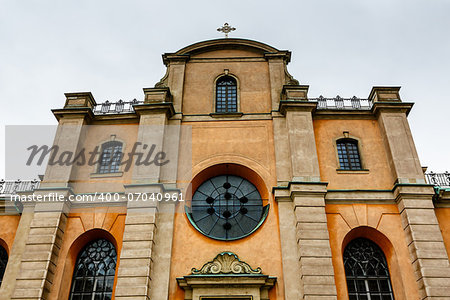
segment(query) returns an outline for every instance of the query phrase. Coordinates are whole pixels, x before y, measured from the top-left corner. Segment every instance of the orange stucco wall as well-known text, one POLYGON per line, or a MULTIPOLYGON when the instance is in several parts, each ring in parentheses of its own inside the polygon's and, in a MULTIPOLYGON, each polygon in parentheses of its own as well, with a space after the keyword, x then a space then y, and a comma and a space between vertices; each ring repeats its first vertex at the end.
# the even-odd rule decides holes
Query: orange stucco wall
POLYGON ((20 217, 19 215, 4 215, 0 216, 0 246, 4 247, 8 254, 10 253, 18 226, 19 225, 20 217))
POLYGON ((393 204, 327 204, 326 209, 328 226, 334 271, 338 296, 338 299, 348 299, 348 294, 342 255, 346 244, 351 240, 358 237, 364 237, 370 239, 379 245, 385 254, 388 263, 395 299, 419 299, 418 291, 407 245, 398 210, 397 205, 393 204))
POLYGON ((436 208, 435 211, 439 224, 442 234, 449 259, 450 259, 450 208, 436 208))
POLYGON ((314 126, 315 137, 318 155, 321 180, 329 183, 328 189, 392 189, 394 181, 388 162, 385 148, 382 141, 382 136, 378 124, 376 120, 353 119, 315 119, 314 126), (339 163, 335 143, 336 139, 344 137, 342 133, 347 130, 350 136, 359 140, 359 148, 363 166, 369 172, 359 173, 355 172, 351 173, 338 173, 339 163))
MULTIPOLYGON (((84 246, 92 240, 99 238, 105 238, 110 240, 115 245, 118 258, 120 257, 126 214, 126 207, 101 207, 97 208, 86 208, 75 210, 69 214, 60 250, 52 287, 48 300, 68 299, 74 267, 78 254, 84 246)), ((119 258, 116 267, 116 279, 119 263, 119 258)))
POLYGON ((217 77, 224 73, 225 69, 229 70, 229 73, 236 77, 238 81, 238 100, 240 104, 238 111, 245 113, 265 113, 270 112, 271 108, 270 87, 270 82, 267 62, 263 60, 261 53, 254 53, 249 51, 229 50, 223 50, 219 51, 214 51, 199 55, 193 56, 190 63, 186 64, 184 88, 183 101, 183 114, 208 114, 214 111, 214 97, 215 81, 217 77), (205 60, 206 57, 224 58, 233 57, 247 57, 250 56, 260 57, 260 61, 241 61, 237 60, 227 61, 215 61, 205 60))
MULTIPOLYGON (((170 299, 184 299, 184 291, 177 285, 176 278, 190 274, 192 267, 200 268, 204 263, 212 260, 219 252, 230 251, 236 253, 240 259, 245 261, 253 267, 261 267, 264 274, 278 277, 277 285, 270 291, 271 299, 283 299, 284 295, 281 259, 281 248, 279 239, 277 206, 271 194, 271 187, 276 185, 272 125, 271 121, 236 121, 234 122, 218 122, 192 123, 192 136, 193 176, 195 177, 209 167, 224 163, 235 164, 247 167, 257 173, 262 180, 259 182, 243 171, 239 174, 253 182, 270 205, 269 215, 263 225, 253 234, 240 240, 227 242, 213 240, 202 235, 191 225, 185 214, 183 205, 179 205, 175 218, 174 233, 170 279, 170 299), (213 136, 220 136, 220 139, 214 140, 213 136)), ((224 170, 216 170, 218 176, 224 170)))
MULTIPOLYGON (((100 152, 102 143, 110 141, 114 138, 114 140, 122 142, 124 147, 122 150, 123 153, 130 153, 134 144, 137 139, 138 125, 134 124, 123 124, 119 125, 92 125, 86 126, 86 135, 79 149, 86 149, 86 153, 87 161, 90 156, 87 152, 93 151, 97 145, 100 152)), ((96 178, 91 175, 97 172, 98 164, 90 165, 86 164, 82 166, 74 166, 73 174, 72 178, 77 178, 71 184, 75 193, 113 192, 124 192, 124 184, 129 183, 131 179, 132 169, 132 165, 128 172, 123 172, 122 176, 117 177, 109 176, 111 177, 96 178)), ((119 170, 124 171, 126 165, 122 165, 119 170)), ((124 160, 128 159, 125 156, 124 160)))

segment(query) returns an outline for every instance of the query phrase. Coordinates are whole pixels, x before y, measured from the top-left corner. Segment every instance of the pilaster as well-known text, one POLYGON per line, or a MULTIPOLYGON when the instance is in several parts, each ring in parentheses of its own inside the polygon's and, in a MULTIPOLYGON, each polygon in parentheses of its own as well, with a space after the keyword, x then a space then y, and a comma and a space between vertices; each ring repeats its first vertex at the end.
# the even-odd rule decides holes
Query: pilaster
MULTIPOLYGON (((157 217, 157 222, 154 247, 154 254, 152 259, 153 265, 151 272, 152 283, 150 293, 150 298, 155 300, 159 299, 164 300, 169 298, 170 267, 171 265, 174 222, 175 210, 176 203, 172 201, 160 202, 157 217)), ((173 193, 178 191, 164 191, 173 193)))
MULTIPOLYGON (((286 126, 288 134, 289 147, 290 153, 291 177, 290 181, 303 181, 320 182, 320 176, 319 167, 314 132, 312 114, 316 107, 317 103, 307 101, 307 96, 308 86, 283 86, 282 99, 279 106, 279 111, 286 117, 286 126)), ((277 162, 278 164, 283 162, 277 162)))
POLYGON ((400 213, 403 228, 408 245, 409 252, 421 298, 429 300, 434 299, 450 299, 450 269, 449 262, 443 239, 435 213, 432 198, 435 193, 431 186, 425 185, 397 184, 394 190, 400 213))
POLYGON ((337 299, 328 230, 325 209, 326 183, 300 182, 292 182, 286 187, 278 187, 274 189, 275 197, 279 205, 280 229, 282 244, 283 271, 285 280, 286 299, 298 299, 299 295, 304 299, 337 299), (300 277, 300 283, 295 283, 294 279, 300 277), (291 249, 298 249, 297 254, 291 249), (296 257, 297 261, 292 260, 296 257))
POLYGON ((283 271, 283 276, 285 299, 290 300, 304 299, 303 296, 303 286, 301 278, 298 246, 296 234, 296 224, 297 224, 293 202, 290 196, 290 193, 288 189, 280 189, 276 188, 274 191, 274 195, 278 205, 279 223, 279 228, 281 244, 281 252, 283 271))
POLYGON ((279 106, 281 92, 284 85, 289 84, 298 84, 298 81, 293 78, 287 71, 287 65, 290 61, 291 56, 291 52, 287 51, 280 51, 276 52, 266 52, 264 56, 268 62, 269 68, 270 87, 272 104, 272 111, 276 111, 279 106))
POLYGON ((163 61, 167 68, 165 76, 157 83, 155 87, 167 87, 171 90, 173 97, 173 103, 175 111, 180 112, 182 108, 183 94, 184 81, 186 64, 190 57, 189 55, 183 55, 169 54, 167 53, 163 55, 163 61))
POLYGON ((0 300, 10 300, 15 288, 16 280, 20 271, 21 263, 23 254, 25 250, 26 245, 31 222, 32 222, 34 213, 34 205, 25 205, 21 215, 19 223, 14 240, 10 253, 7 266, 3 277, 2 284, 0 288, 0 300))
MULTIPOLYGON (((120 257, 115 294, 115 298, 120 300, 131 299, 136 300, 161 299, 162 295, 152 297, 153 290, 165 285, 168 280, 168 273, 170 269, 170 262, 164 257, 171 254, 160 254, 167 249, 171 250, 171 239, 165 240, 169 234, 172 235, 173 225, 173 212, 169 212, 172 207, 167 204, 162 204, 156 200, 158 194, 164 194, 165 190, 161 182, 162 166, 154 164, 149 166, 133 164, 132 184, 124 186, 126 194, 147 195, 148 200, 128 201, 127 210, 122 248, 120 257), (160 259, 164 269, 162 274, 154 274, 155 255, 160 259), (159 213, 162 207, 164 214, 168 208, 168 215, 159 213), (157 247, 159 255, 154 254, 157 247), (157 243, 155 237, 160 235, 157 243), (158 226, 162 226, 160 230, 156 230, 158 226)), ((147 147, 155 146, 155 153, 164 150, 164 144, 167 140, 167 135, 173 134, 167 130, 168 119, 174 114, 171 94, 168 88, 153 88, 144 90, 145 94, 145 104, 134 106, 136 112, 140 117, 137 142, 143 147, 147 144, 147 147)), ((168 164, 177 163, 172 161, 168 164)))
MULTIPOLYGON (((95 100, 90 92, 84 92, 82 93, 65 93, 66 101, 63 109, 56 109, 52 111, 59 122, 53 145, 56 149, 59 156, 65 152, 70 153, 75 157, 80 143, 84 140, 85 134, 84 126, 93 118, 93 114, 92 110, 96 104, 95 100)), ((69 165, 56 163, 54 164, 48 164, 45 173, 44 179, 40 186, 44 188, 69 187, 69 184, 75 164, 69 165)))
MULTIPOLYGON (((62 240, 64 234, 70 202, 64 201, 46 202, 40 202, 36 203, 31 221, 29 225, 29 229, 26 235, 26 240, 21 258, 20 269, 17 276, 11 299, 17 299, 38 300, 47 299, 52 285, 57 262, 62 240)), ((45 190, 36 190, 34 194, 47 195, 51 193, 66 200, 70 191, 67 189, 45 190)))
MULTIPOLYGON (((133 201, 128 203, 122 247, 119 264, 115 294, 115 299, 123 300, 127 299, 140 300, 149 300, 152 281, 151 275, 154 261, 153 262, 156 227, 156 219, 158 208, 158 201, 133 201)), ((125 186, 127 193, 146 193, 147 195, 160 193, 164 192, 159 184, 149 184, 147 185, 133 185, 125 186)))
POLYGON ((407 115, 412 107, 413 103, 405 103, 400 100, 399 91, 400 87, 374 87, 371 92, 369 98, 374 104, 372 109, 378 120, 391 169, 395 178, 397 183, 425 183, 423 173, 407 119, 407 115))

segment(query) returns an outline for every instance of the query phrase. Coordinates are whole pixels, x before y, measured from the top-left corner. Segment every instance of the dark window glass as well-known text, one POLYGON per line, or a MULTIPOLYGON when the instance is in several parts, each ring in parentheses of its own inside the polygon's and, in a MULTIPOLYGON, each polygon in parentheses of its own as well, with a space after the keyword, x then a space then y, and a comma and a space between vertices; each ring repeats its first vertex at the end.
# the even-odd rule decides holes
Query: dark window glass
POLYGON ((6 249, 4 249, 1 245, 0 248, 0 287, 1 285, 5 271, 8 260, 8 255, 6 249))
POLYGON ((98 173, 112 173, 119 172, 119 168, 123 154, 122 151, 122 143, 113 141, 102 144, 102 148, 101 157, 100 157, 98 173))
POLYGON ((336 145, 337 147, 340 169, 349 170, 360 170, 362 169, 360 157, 358 149, 358 144, 356 140, 350 139, 339 139, 336 145))
POLYGON ((216 112, 237 112, 237 85, 236 81, 233 77, 229 76, 223 76, 217 80, 216 87, 216 112))
POLYGON ((190 220, 199 231, 209 237, 221 240, 232 240, 244 237, 254 231, 262 222, 267 213, 268 205, 263 207, 263 202, 257 188, 251 183, 245 179, 234 175, 221 175, 209 179, 202 183, 193 195, 189 216, 190 220))
POLYGON ((79 254, 75 266, 69 300, 84 299, 103 299, 111 299, 114 280, 117 257, 116 250, 112 243, 104 239, 98 239, 88 244, 79 254))
POLYGON ((370 300, 381 299, 388 299, 393 300, 394 298, 390 280, 389 272, 385 256, 381 249, 374 243, 367 239, 359 238, 350 242, 345 249, 343 257, 346 276, 349 299, 366 299, 370 300))

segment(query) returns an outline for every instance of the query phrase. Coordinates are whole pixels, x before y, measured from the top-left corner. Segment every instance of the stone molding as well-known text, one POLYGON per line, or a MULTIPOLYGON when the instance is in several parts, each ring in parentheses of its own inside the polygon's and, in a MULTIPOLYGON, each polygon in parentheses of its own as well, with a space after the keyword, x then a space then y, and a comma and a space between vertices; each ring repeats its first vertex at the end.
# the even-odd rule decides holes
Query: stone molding
POLYGON ((96 106, 96 102, 91 92, 78 92, 74 93, 65 93, 66 98, 66 102, 65 103, 64 108, 75 107, 87 107, 92 109, 96 106))
POLYGON ((225 251, 217 255, 212 261, 205 264, 199 270, 192 267, 192 274, 177 278, 178 285, 185 291, 184 300, 200 300, 206 298, 227 298, 231 297, 248 299, 269 300, 269 296, 268 292, 275 284, 278 278, 262 274, 261 268, 254 269, 247 263, 240 260, 236 254, 225 251))
POLYGON ((399 91, 401 87, 397 86, 391 86, 393 87, 385 86, 374 86, 371 91, 368 98, 374 102, 381 102, 385 101, 390 102, 394 101, 397 102, 401 102, 401 97, 400 99, 399 91))
POLYGON ((231 252, 222 252, 215 257, 212 261, 205 264, 199 269, 193 268, 191 270, 193 275, 231 274, 262 274, 261 268, 253 269, 249 264, 245 262, 240 260, 237 255, 231 252))

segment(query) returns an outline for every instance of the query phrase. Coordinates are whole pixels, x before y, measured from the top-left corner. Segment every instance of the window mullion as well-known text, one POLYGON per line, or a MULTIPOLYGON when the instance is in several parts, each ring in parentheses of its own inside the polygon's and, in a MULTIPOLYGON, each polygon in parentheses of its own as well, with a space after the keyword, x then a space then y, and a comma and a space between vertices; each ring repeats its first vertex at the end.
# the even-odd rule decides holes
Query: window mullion
POLYGON ((348 143, 344 143, 344 144, 346 151, 346 155, 349 168, 351 171, 353 168, 351 162, 350 155, 350 151, 349 153, 350 148, 348 143))

